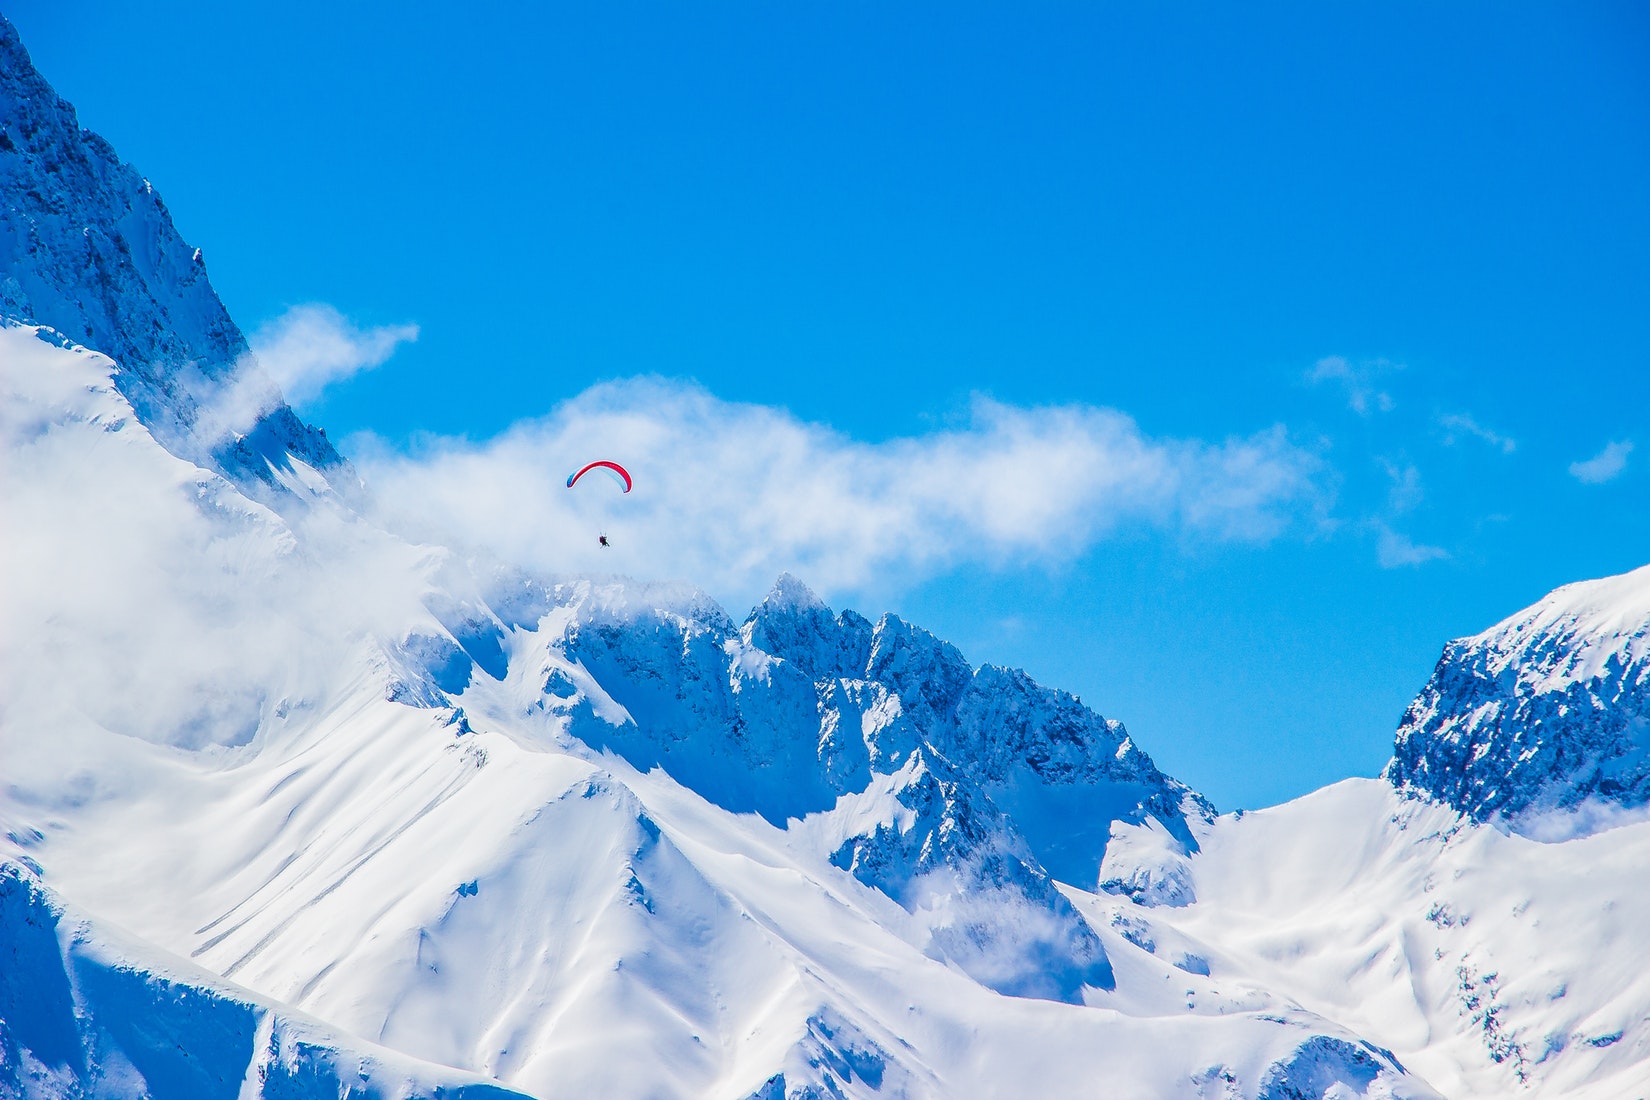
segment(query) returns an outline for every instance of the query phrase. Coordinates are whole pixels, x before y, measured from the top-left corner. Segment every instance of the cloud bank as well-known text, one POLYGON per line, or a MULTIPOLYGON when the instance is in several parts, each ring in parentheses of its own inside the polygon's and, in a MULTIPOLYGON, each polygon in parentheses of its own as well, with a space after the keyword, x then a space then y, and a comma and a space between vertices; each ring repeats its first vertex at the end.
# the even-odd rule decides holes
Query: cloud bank
POLYGON ((0 572, 12 580, 0 593, 0 707, 12 736, 0 739, 8 780, 34 774, 42 790, 81 783, 83 777, 63 774, 64 742, 99 727, 136 739, 193 749, 241 744, 277 709, 315 698, 363 637, 397 637, 409 622, 421 622, 424 553, 322 508, 315 509, 301 536, 276 514, 245 499, 222 479, 165 451, 142 425, 112 383, 113 363, 101 355, 37 340, 30 327, 4 326, 0 328, 0 508, 8 524, 0 545, 0 572))
POLYGON ((225 377, 209 379, 198 371, 184 374, 184 387, 197 406, 187 442, 200 460, 226 439, 249 430, 261 417, 285 402, 300 410, 320 395, 327 386, 383 364, 401 344, 416 340, 420 330, 416 324, 361 328, 333 308, 322 303, 297 306, 259 328, 249 339, 250 349, 225 377))
POLYGON ((380 519, 409 537, 487 552, 531 568, 691 579, 723 597, 750 597, 787 568, 829 591, 884 589, 967 562, 1002 567, 1067 562, 1110 535, 1154 531, 1196 541, 1263 542, 1320 513, 1327 501, 1320 458, 1292 442, 1281 426, 1220 442, 1149 437, 1119 411, 1087 406, 1017 407, 978 397, 962 427, 877 443, 862 442, 777 408, 723 401, 695 386, 658 378, 598 385, 537 419, 480 444, 450 437, 425 440, 412 454, 398 453, 370 436, 353 439, 348 449, 379 500, 380 519), (628 496, 608 481, 583 480, 571 491, 564 484, 569 472, 598 457, 624 462, 637 482, 628 496))

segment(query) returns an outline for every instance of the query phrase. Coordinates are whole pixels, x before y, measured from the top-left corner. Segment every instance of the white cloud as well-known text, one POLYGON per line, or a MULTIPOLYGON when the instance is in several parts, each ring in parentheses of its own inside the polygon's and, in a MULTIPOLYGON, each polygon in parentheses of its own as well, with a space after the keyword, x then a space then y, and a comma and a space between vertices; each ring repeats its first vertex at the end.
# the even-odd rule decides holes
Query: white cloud
POLYGON ((95 724, 136 738, 192 748, 242 743, 281 701, 315 697, 362 637, 393 636, 422 613, 424 550, 400 544, 326 508, 310 509, 301 540, 281 517, 243 498, 221 479, 161 449, 112 386, 112 362, 96 353, 54 347, 33 337, 31 328, 0 328, 0 448, 0 511, 9 522, 0 546, 0 573, 13 581, 0 608, 0 702, 17 737, 0 739, 0 753, 10 773, 36 768, 47 788, 69 782, 62 741, 95 724))
POLYGON ((1512 454, 1516 449, 1516 441, 1481 425, 1471 415, 1461 414, 1448 414, 1439 417, 1438 423, 1445 431, 1444 442, 1446 446, 1454 446, 1458 439, 1464 436, 1475 438, 1494 448, 1501 450, 1505 454, 1512 454))
POLYGON ((250 339, 251 352, 240 359, 226 377, 210 380, 197 372, 186 377, 186 386, 197 403, 197 413, 189 431, 191 444, 203 457, 225 438, 248 430, 261 417, 284 401, 298 408, 317 397, 328 385, 383 364, 400 344, 416 340, 419 330, 415 324, 361 329, 329 305, 310 304, 294 307, 256 331, 250 339))
POLYGON ((1390 394, 1376 387, 1375 380, 1379 375, 1400 369, 1399 365, 1383 359, 1363 362, 1354 364, 1342 356, 1331 356, 1319 360, 1306 375, 1306 380, 1313 384, 1332 382, 1339 384, 1344 391, 1349 407, 1360 416, 1367 416, 1376 411, 1385 412, 1392 410, 1395 404, 1390 394))
POLYGON ((292 405, 301 406, 317 397, 327 385, 383 364, 400 344, 416 340, 420 331, 416 324, 359 328, 332 307, 320 303, 295 306, 277 319, 259 328, 248 341, 259 364, 292 405))
POLYGON ((1628 457, 1635 446, 1631 441, 1610 442, 1601 452, 1589 459, 1572 463, 1569 467, 1570 475, 1587 484, 1599 484, 1610 481, 1624 471, 1628 457))
POLYGON ((488 442, 431 439, 409 457, 368 438, 351 441, 357 464, 378 495, 384 521, 416 538, 485 550, 528 567, 554 571, 605 571, 691 579, 726 599, 751 597, 786 568, 828 590, 883 590, 964 561, 1006 565, 1066 561, 1119 529, 1155 529, 1194 539, 1266 541, 1324 504, 1319 458, 1293 444, 1281 427, 1220 442, 1150 438, 1119 411, 1083 406, 1023 408, 978 398, 966 427, 869 445, 776 408, 723 401, 692 385, 651 378, 600 385, 488 442), (637 481, 629 496, 607 482, 565 488, 566 474, 594 457, 625 462, 637 481), (610 535, 611 549, 597 546, 597 533, 610 535))
POLYGON ((1417 544, 1406 536, 1392 530, 1383 524, 1377 524, 1377 561, 1381 568, 1386 569, 1418 566, 1430 561, 1448 559, 1450 554, 1440 547, 1417 544))

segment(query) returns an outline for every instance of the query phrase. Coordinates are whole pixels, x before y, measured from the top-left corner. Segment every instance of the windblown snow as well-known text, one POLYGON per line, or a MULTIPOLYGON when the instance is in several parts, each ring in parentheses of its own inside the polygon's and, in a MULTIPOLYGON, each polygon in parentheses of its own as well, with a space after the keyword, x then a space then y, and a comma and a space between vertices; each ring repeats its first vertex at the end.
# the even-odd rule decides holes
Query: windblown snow
POLYGON ((1158 768, 1122 724, 1016 670, 972 665, 955 647, 899 617, 836 612, 790 575, 741 621, 689 586, 532 572, 404 539, 359 511, 350 468, 258 375, 256 418, 223 435, 198 430, 254 362, 150 186, 73 120, 0 19, 4 291, 0 351, 4 600, 0 657, 0 1097, 578 1096, 715 1098, 1108 1096, 1242 1098, 1642 1096, 1650 1073, 1649 821, 1631 821, 1643 789, 1646 605, 1643 573, 1566 590, 1481 638, 1453 644, 1401 731, 1391 781, 1352 780, 1278 808, 1227 817, 1158 768), (1502 776, 1529 797, 1479 797, 1502 776))

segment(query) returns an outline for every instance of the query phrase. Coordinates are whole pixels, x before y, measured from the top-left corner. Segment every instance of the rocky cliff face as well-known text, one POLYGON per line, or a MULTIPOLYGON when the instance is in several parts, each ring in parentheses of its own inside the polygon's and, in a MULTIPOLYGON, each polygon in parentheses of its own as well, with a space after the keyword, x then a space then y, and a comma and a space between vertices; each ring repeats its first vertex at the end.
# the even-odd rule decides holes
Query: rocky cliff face
POLYGON ((0 17, 0 318, 51 327, 75 343, 102 352, 117 362, 116 386, 161 443, 178 456, 212 467, 268 498, 294 458, 333 475, 339 486, 353 485, 355 476, 322 433, 301 421, 250 359, 246 340, 213 291, 200 252, 181 239, 157 190, 96 134, 80 127, 73 107, 59 96, 34 68, 13 26, 0 17), (233 390, 236 416, 220 417, 233 390))
POLYGON ((1641 806, 1650 801, 1650 566, 1620 576, 1565 586, 1480 635, 1448 644, 1429 682, 1404 715, 1386 777, 1398 787, 1431 795, 1477 820, 1499 818, 1513 821, 1550 810, 1641 806))
MULTIPOLYGON (((1111 973, 1098 938, 1055 886, 1056 878, 1095 889, 1113 824, 1153 824, 1195 850, 1187 818, 1213 816, 1205 800, 1157 770, 1121 727, 1016 670, 972 666, 955 647, 892 614, 874 624, 850 610, 837 615, 795 578, 785 574, 741 626, 693 589, 577 581, 539 585, 513 577, 491 600, 512 610, 497 629, 531 630, 541 641, 524 706, 565 720, 567 732, 596 750, 613 752, 644 771, 657 767, 725 810, 756 813, 777 825, 800 821, 829 859, 929 923, 934 950, 998 991, 1076 1001, 1083 986, 1110 987, 1111 973)), ((468 685, 472 669, 453 670, 454 655, 477 645, 456 634, 420 644, 430 655, 424 688, 405 697, 436 701, 432 688, 468 685)))

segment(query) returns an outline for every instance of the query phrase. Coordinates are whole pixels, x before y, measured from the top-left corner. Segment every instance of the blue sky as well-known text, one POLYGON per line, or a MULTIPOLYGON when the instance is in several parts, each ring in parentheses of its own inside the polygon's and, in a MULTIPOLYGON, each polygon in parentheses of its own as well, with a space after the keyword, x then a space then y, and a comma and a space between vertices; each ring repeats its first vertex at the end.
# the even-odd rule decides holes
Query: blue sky
MULTIPOLYGON (((701 503, 667 505, 645 538, 697 546, 691 524, 732 524, 749 561, 721 571, 723 544, 633 559, 637 571, 685 572, 734 606, 768 573, 794 567, 839 606, 896 610, 958 643, 973 660, 1021 665, 1125 722, 1160 764, 1227 807, 1263 805, 1383 765, 1396 721, 1448 638, 1478 631, 1558 584, 1650 562, 1650 17, 1635 4, 1271 5, 1240 13, 1210 5, 900 5, 599 6, 264 3, 100 4, 14 0, 7 10, 48 80, 158 186, 235 317, 252 332, 306 303, 376 347, 374 370, 337 370, 302 410, 390 483, 445 500, 431 471, 495 470, 499 510, 531 511, 506 461, 540 461, 624 400, 673 425, 692 408, 683 468, 716 451, 701 503), (877 569, 849 569, 800 515, 781 532, 741 517, 739 451, 721 439, 756 434, 753 465, 796 452, 802 467, 861 471, 877 569), (993 478, 964 458, 1001 449, 1015 482, 969 514, 972 490, 889 485, 887 472, 913 461, 931 478, 993 478), (1159 493, 1107 480, 1137 450, 1179 480, 1159 493), (1254 492, 1246 524, 1201 522, 1199 509, 1254 492), (1267 485, 1229 467, 1246 447, 1266 450, 1267 485), (1041 475, 1023 436, 1066 441, 1041 475), (1118 410, 1134 424, 1121 435, 1093 410, 1118 410)), ((810 481, 822 510, 858 507, 810 481)))

